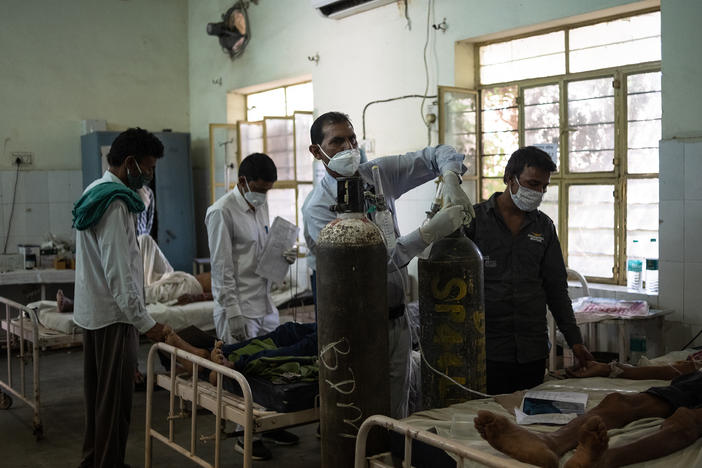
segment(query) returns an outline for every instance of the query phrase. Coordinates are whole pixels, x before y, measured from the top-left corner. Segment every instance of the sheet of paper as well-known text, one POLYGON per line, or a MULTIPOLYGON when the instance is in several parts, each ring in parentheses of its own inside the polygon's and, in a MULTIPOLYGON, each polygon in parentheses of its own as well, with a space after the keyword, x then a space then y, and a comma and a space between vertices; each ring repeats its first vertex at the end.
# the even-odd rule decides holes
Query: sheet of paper
POLYGON ((518 424, 565 424, 579 415, 584 413, 586 407, 588 395, 586 393, 572 392, 534 391, 527 391, 523 397, 521 408, 515 408, 515 414, 518 424))
POLYGON ((274 282, 279 284, 283 282, 290 266, 284 258, 282 253, 286 250, 292 248, 298 235, 299 228, 288 221, 280 217, 276 217, 271 225, 256 271, 257 274, 274 282))

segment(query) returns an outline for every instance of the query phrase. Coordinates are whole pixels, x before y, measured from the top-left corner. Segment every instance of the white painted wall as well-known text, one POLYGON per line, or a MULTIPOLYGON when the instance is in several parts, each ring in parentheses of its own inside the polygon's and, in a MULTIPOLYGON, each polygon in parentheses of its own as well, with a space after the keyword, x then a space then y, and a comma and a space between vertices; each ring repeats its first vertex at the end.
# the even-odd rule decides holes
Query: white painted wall
POLYGON ((107 119, 109 129, 119 130, 136 125, 152 130, 170 128, 176 131, 188 131, 188 101, 187 0, 71 0, 67 1, 35 0, 3 0, 0 10, 0 106, 0 142, 2 149, 0 169, 11 169, 10 156, 11 151, 32 151, 36 159, 31 170, 81 169, 80 149, 81 119, 107 119))

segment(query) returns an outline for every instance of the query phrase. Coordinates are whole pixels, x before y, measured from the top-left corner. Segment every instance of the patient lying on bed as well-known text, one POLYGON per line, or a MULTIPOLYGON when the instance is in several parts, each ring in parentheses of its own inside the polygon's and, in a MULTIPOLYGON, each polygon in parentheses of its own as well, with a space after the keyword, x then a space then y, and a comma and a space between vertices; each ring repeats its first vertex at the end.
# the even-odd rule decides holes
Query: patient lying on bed
MULTIPOLYGON (((141 235, 138 239, 143 262, 144 272, 145 300, 147 304, 159 303, 165 303, 176 300, 178 305, 202 301, 212 300, 210 272, 208 272, 195 276, 185 272, 174 270, 152 237, 148 235, 141 235)), ((56 297, 57 307, 60 312, 73 312, 73 301, 64 295, 63 291, 59 290, 56 297)))
MULTIPOLYGON (((218 340, 212 340, 212 346, 204 346, 202 335, 195 338, 183 338, 174 332, 167 336, 166 343, 178 348, 248 375, 263 375, 274 381, 316 381, 318 377, 316 369, 317 339, 316 324, 312 323, 304 324, 289 322, 279 326, 270 333, 235 344, 225 344, 218 340), (265 358, 266 365, 262 365, 261 358, 265 358), (191 343, 202 345, 197 346, 191 343)), ((179 359, 179 363, 187 372, 192 372, 192 362, 179 359)), ((212 384, 216 383, 216 373, 210 372, 209 379, 212 384)))
POLYGON ((589 361, 583 369, 569 373, 574 377, 587 377, 606 376, 641 380, 650 379, 673 380, 668 387, 653 387, 641 393, 633 394, 612 393, 606 396, 599 405, 552 433, 541 433, 528 430, 513 423, 507 418, 488 411, 480 411, 474 421, 476 429, 494 448, 521 461, 545 467, 557 467, 561 456, 575 447, 575 453, 565 464, 565 468, 606 467, 617 467, 659 458, 689 446, 702 436, 702 373, 698 359, 690 359, 663 366, 635 367, 616 364, 606 364, 589 361), (659 430, 630 444, 609 448, 607 430, 615 428, 620 428, 636 420, 651 417, 665 418, 659 430))

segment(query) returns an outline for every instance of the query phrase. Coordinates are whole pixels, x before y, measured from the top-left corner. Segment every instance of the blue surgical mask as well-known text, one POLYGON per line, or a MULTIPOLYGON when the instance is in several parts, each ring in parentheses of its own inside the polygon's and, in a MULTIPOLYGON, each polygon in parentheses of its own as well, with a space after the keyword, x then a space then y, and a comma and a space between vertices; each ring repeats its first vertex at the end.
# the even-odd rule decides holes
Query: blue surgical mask
POLYGON ((508 187, 511 196, 514 203, 520 210, 528 212, 536 210, 543 200, 544 192, 542 192, 524 187, 519 184, 518 177, 515 176, 515 180, 519 187, 516 194, 512 193, 510 188, 508 187))
POLYGON ((255 208, 262 206, 266 201, 266 193, 254 192, 249 188, 248 182, 245 178, 245 182, 247 190, 244 194, 245 200, 249 203, 255 208))

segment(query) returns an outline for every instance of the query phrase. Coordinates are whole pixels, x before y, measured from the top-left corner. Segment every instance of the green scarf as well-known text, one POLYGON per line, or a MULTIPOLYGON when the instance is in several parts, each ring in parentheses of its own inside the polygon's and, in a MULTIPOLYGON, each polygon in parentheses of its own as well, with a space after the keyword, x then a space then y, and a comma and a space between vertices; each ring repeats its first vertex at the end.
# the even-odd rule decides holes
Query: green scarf
POLYGON ((93 226, 98 223, 111 203, 115 200, 119 199, 125 202, 129 211, 135 213, 142 212, 145 207, 141 197, 134 191, 123 184, 115 182, 104 182, 95 186, 83 194, 75 204, 72 212, 73 216, 73 227, 78 230, 85 230, 93 226))

